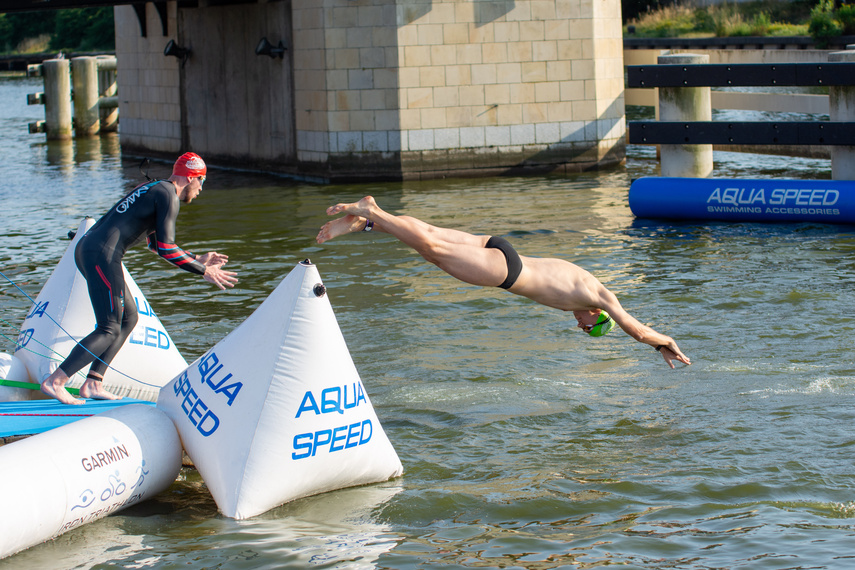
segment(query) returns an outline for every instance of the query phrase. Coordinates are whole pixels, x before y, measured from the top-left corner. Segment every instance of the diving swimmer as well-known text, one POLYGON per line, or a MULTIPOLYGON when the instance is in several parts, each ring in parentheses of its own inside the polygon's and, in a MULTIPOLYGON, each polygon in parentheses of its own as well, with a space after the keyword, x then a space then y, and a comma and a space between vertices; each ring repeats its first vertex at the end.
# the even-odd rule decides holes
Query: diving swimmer
POLYGON ((80 395, 85 398, 114 400, 121 398, 107 390, 101 384, 106 370, 136 325, 138 316, 134 300, 124 281, 122 258, 128 248, 145 236, 150 249, 175 266, 198 275, 223 290, 237 283, 236 273, 222 269, 229 256, 214 252, 196 255, 179 247, 175 242, 175 224, 181 202, 189 203, 200 194, 208 170, 202 158, 193 153, 185 153, 176 160, 170 179, 144 183, 125 196, 95 223, 79 241, 75 249, 75 264, 86 280, 97 325, 96 329, 77 344, 60 366, 41 383, 41 392, 66 404, 83 404, 64 388, 72 375, 91 363, 86 379, 80 389, 80 395))
POLYGON ((436 227, 411 216, 390 214, 379 207, 372 196, 366 196, 357 202, 332 206, 326 210, 327 215, 346 214, 324 224, 315 240, 320 244, 345 234, 363 231, 378 231, 390 234, 420 254, 423 258, 459 280, 478 286, 499 287, 549 307, 573 312, 578 327, 591 336, 604 336, 617 324, 636 341, 655 347, 672 369, 675 361, 691 364, 690 359, 683 354, 673 339, 641 323, 624 310, 616 296, 587 271, 566 260, 520 256, 506 239, 494 236, 479 236, 458 230, 436 227))

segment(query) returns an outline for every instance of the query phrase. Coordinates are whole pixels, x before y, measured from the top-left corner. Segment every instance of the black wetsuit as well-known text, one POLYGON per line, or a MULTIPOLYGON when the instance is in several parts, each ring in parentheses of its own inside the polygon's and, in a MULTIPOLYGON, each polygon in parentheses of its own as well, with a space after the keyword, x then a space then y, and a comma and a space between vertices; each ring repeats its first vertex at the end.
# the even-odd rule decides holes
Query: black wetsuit
POLYGON ((484 247, 499 249, 503 254, 506 260, 508 273, 504 282, 497 286, 504 289, 510 289, 518 278, 523 266, 520 256, 518 254, 508 241, 501 237, 491 236, 484 247))
POLYGON ((60 367, 69 377, 91 362, 90 375, 98 379, 103 376, 108 366, 136 325, 138 317, 136 305, 126 285, 122 268, 122 258, 128 248, 146 235, 149 247, 172 264, 196 274, 204 274, 206 266, 195 260, 195 255, 178 247, 175 243, 175 223, 180 204, 174 185, 167 181, 155 181, 138 186, 115 205, 79 240, 75 250, 75 263, 87 281, 89 294, 98 327, 76 345, 60 367), (125 297, 129 299, 128 305, 124 304, 125 297))

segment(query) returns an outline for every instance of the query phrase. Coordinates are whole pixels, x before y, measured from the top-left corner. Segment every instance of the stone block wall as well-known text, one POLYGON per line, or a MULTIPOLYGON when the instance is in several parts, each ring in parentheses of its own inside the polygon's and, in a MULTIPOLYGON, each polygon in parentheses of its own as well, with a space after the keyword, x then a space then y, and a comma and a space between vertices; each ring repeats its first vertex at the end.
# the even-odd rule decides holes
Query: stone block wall
MULTIPOLYGON (((170 37, 163 35, 161 19, 153 4, 146 2, 146 36, 142 37, 140 22, 132 6, 116 6, 114 10, 117 62, 117 82, 120 114, 119 125, 120 140, 123 148, 156 153, 174 153, 182 151, 179 63, 176 58, 163 56, 163 52, 170 37)), ((177 2, 167 2, 168 30, 174 34, 177 27, 177 2)))
MULTIPOLYGON (((259 157, 260 166, 331 181, 358 179, 407 179, 516 173, 566 172, 612 165, 624 159, 623 54, 619 0, 269 0, 265 13, 287 10, 291 25, 288 56, 294 83, 288 110, 272 108, 264 112, 288 117, 294 136, 293 160, 266 163, 259 157)), ((182 112, 179 62, 161 55, 168 38, 154 32, 141 39, 136 16, 131 7, 116 6, 122 146, 179 151, 191 106, 203 104, 187 98, 182 112)), ((183 21, 180 10, 218 10, 220 5, 180 8, 168 1, 169 32, 183 21)), ((148 3, 149 29, 159 29, 160 20, 148 3)), ((232 159, 244 167, 252 165, 245 153, 232 159)), ((258 10, 257 5, 235 5, 230 10, 258 10)), ((278 91, 275 85, 259 84, 257 89, 278 91)))
POLYGON ((577 170, 622 161, 624 132, 623 76, 620 4, 615 0, 322 0, 292 0, 294 18, 297 154, 305 169, 356 176, 368 166, 403 178, 577 170))

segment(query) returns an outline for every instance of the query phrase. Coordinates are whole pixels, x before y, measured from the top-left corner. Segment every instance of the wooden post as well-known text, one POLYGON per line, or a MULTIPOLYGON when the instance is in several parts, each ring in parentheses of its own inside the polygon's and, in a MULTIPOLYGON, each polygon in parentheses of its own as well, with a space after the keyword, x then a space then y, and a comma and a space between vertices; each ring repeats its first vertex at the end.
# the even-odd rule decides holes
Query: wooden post
MULTIPOLYGON (((829 115, 830 121, 847 122, 855 121, 855 87, 849 86, 829 86, 829 115)), ((849 146, 835 146, 831 146, 832 180, 855 180, 855 147, 849 146)), ((855 49, 839 52, 833 52, 828 55, 829 62, 855 62, 855 49)))
MULTIPOLYGON (((659 87, 659 121, 711 121, 710 87, 659 87)), ((667 177, 708 177, 713 171, 713 156, 712 145, 666 144, 661 144, 660 175, 667 177)), ((709 55, 692 54, 661 55, 657 59, 658 64, 709 64, 709 55)))
POLYGON ((98 67, 96 58, 85 56, 72 58, 72 73, 74 92, 73 98, 75 118, 74 123, 76 136, 91 136, 99 134, 100 128, 100 114, 98 101, 99 97, 98 80, 98 67))
POLYGON ((99 90, 100 127, 102 132, 106 131, 113 132, 117 131, 118 127, 118 107, 116 99, 117 93, 117 62, 115 56, 98 56, 97 60, 98 64, 99 90))
POLYGON ((72 138, 71 83, 69 71, 70 67, 69 61, 64 59, 45 60, 43 64, 45 93, 44 99, 45 109, 45 131, 47 140, 67 140, 72 138))

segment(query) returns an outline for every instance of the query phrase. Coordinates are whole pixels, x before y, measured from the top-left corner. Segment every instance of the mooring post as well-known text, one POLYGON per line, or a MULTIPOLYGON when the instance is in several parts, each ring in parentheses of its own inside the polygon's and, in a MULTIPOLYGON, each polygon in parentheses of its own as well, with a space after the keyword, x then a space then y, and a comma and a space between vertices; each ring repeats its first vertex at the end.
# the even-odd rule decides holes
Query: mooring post
MULTIPOLYGON (((659 121, 711 121, 710 87, 659 87, 659 121)), ((697 178, 710 176, 713 169, 713 154, 712 145, 672 144, 661 144, 660 175, 667 177, 692 177, 697 178)), ((709 55, 693 54, 659 55, 657 63, 663 65, 709 64, 709 55)))
POLYGON ((117 77, 117 60, 115 56, 97 56, 99 83, 99 90, 100 127, 102 132, 112 132, 117 130, 118 124, 117 77))
MULTIPOLYGON (((829 120, 837 122, 850 122, 855 121, 855 87, 849 86, 829 86, 829 120)), ((849 146, 836 146, 831 146, 832 180, 855 180, 855 147, 849 146)), ((846 51, 834 52, 828 55, 829 62, 855 62, 855 50, 850 49, 846 51)))
POLYGON ((100 128, 100 120, 98 78, 98 67, 96 58, 87 56, 74 57, 71 64, 74 93, 73 98, 75 119, 73 124, 76 136, 93 136, 99 134, 100 128))
POLYGON ((45 131, 47 140, 67 140, 72 138, 71 81, 69 72, 70 66, 69 61, 65 59, 44 60, 43 65, 45 94, 44 98, 45 112, 45 131))

